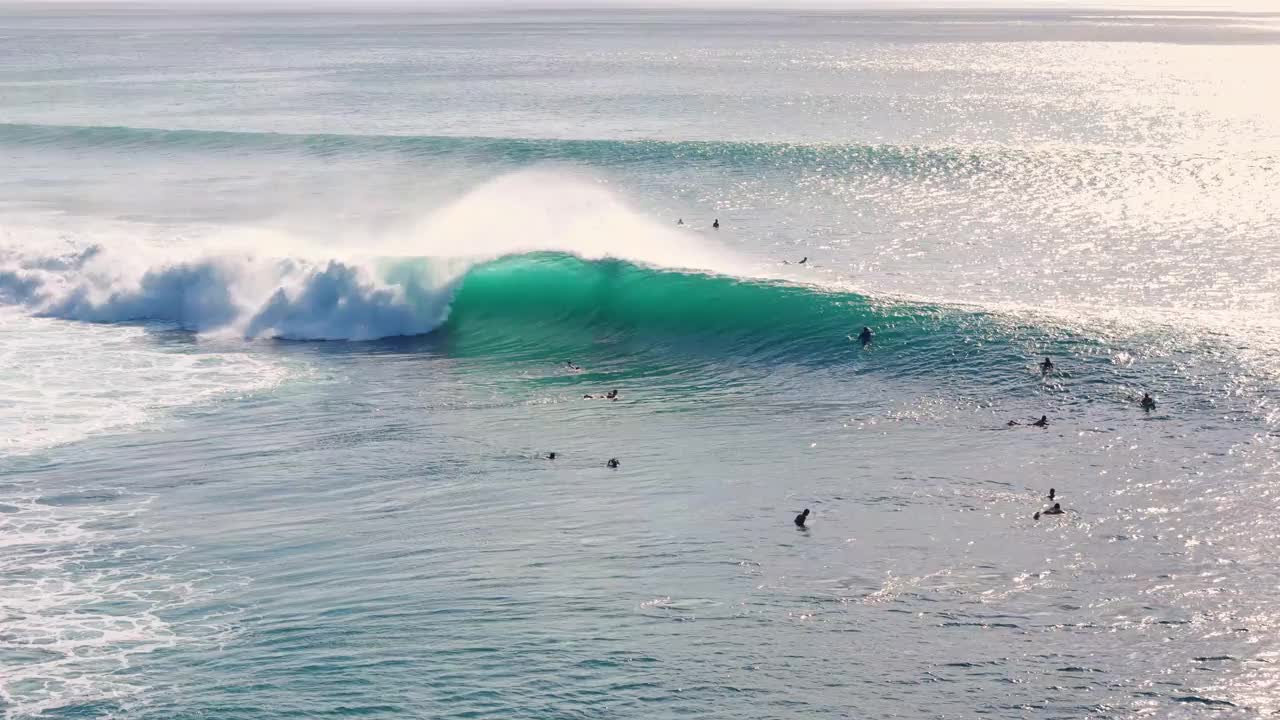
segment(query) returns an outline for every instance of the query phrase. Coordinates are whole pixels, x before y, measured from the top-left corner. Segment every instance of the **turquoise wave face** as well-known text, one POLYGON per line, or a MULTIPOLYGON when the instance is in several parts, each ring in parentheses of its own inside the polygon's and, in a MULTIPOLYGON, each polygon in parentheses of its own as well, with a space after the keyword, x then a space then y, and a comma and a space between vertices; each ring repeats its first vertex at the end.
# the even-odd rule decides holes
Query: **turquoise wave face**
MULTIPOLYGON (((450 355, 503 364, 576 362, 584 366, 619 368, 617 372, 672 373, 685 369, 706 377, 723 377, 725 368, 750 366, 768 372, 788 365, 836 375, 869 373, 883 380, 944 385, 978 398, 1025 393, 1028 376, 1039 377, 1036 365, 1044 356, 1073 357, 1071 374, 1082 384, 1075 401, 1091 402, 1103 399, 1116 385, 1169 387, 1175 384, 1189 405, 1212 405, 1215 388, 1201 377, 1187 378, 1173 361, 1142 367, 1115 360, 1154 344, 1175 359, 1201 351, 1154 328, 1141 338, 1108 326, 1064 323, 1040 316, 986 312, 959 306, 917 302, 794 283, 654 268, 617 259, 587 260, 560 252, 512 255, 474 266, 457 282, 448 317, 432 338, 450 355), (873 329, 873 342, 866 349, 857 337, 864 326, 873 329)), ((395 262, 387 277, 420 270, 426 259, 395 262)))
POLYGON ((793 362, 822 365, 847 363, 865 352, 858 336, 864 325, 874 328, 876 341, 915 344, 935 342, 938 331, 953 337, 969 314, 939 307, 878 300, 864 295, 790 283, 650 268, 620 260, 585 260, 561 253, 538 253, 506 257, 473 267, 459 283, 442 333, 453 352, 530 357, 609 355, 619 351, 676 354, 688 357, 733 359, 746 362, 793 362))

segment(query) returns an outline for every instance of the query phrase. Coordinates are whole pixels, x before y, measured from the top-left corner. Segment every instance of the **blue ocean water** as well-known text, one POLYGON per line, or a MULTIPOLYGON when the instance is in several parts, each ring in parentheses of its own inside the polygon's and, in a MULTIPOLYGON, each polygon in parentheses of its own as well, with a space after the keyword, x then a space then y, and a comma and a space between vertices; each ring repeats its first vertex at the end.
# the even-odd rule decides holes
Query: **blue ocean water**
POLYGON ((0 8, 0 567, 0 710, 6 718, 303 718, 1264 717, 1280 711, 1276 490, 1280 383, 1280 116, 1267 85, 1280 54, 1280 17, 1262 12, 931 10, 792 11, 324 11, 25 4, 0 8), (1052 487, 1067 513, 1033 519, 1052 487))

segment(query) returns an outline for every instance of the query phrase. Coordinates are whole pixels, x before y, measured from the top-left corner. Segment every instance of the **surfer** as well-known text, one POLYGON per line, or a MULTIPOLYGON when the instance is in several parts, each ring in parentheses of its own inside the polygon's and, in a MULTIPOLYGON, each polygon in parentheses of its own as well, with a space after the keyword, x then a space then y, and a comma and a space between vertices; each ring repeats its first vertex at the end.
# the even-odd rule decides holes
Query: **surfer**
POLYGON ((618 468, 620 464, 616 458, 611 458, 607 463, 607 467, 614 469, 618 468))
POLYGON ((712 224, 713 229, 717 229, 721 228, 717 217, 713 222, 713 226, 712 224))
POLYGON ((611 389, 604 397, 605 399, 616 400, 618 396, 618 389, 611 389))
POLYGON ((683 226, 684 224, 684 222, 682 218, 679 218, 676 224, 679 226, 683 226))
POLYGON ((1054 500, 1056 495, 1056 490, 1053 488, 1051 488, 1048 495, 1048 499, 1050 500, 1054 500))
POLYGON ((553 460, 557 459, 557 453, 553 451, 553 452, 548 453, 547 458, 549 460, 553 460))
POLYGON ((1034 514, 1032 519, 1038 520, 1043 515, 1060 515, 1065 514, 1059 503, 1055 503, 1052 507, 1034 514))
POLYGON ((1054 371, 1054 365, 1050 359, 1047 356, 1039 366, 1041 371, 1042 377, 1047 376, 1054 371))
POLYGON ((858 337, 864 349, 872 343, 874 335, 872 331, 869 327, 864 326, 864 327, 858 337))
POLYGON ((1043 415, 1040 419, 1033 423, 1032 422, 1032 426, 1037 427, 1043 428, 1048 426, 1047 415, 1043 415))
POLYGON ((810 510, 806 508, 803 512, 799 514, 794 518, 794 522, 797 527, 802 528, 806 527, 805 523, 810 513, 810 510))
POLYGON ((800 260, 797 264, 802 265, 804 265, 807 261, 807 255, 800 260))
POLYGON ((1148 393, 1144 393, 1141 403, 1141 407, 1147 412, 1153 411, 1156 407, 1156 402, 1148 393))
POLYGON ((569 370, 574 371, 580 371, 582 367, 580 367, 575 364, 570 360, 566 360, 565 365, 569 370))

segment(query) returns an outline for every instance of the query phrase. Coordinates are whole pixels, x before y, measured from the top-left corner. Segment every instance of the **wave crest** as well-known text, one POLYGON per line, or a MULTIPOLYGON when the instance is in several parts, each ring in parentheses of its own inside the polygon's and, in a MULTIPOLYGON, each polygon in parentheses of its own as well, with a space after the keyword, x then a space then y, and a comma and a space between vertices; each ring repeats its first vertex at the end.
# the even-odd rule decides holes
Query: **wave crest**
MULTIPOLYGON (((47 249, 50 228, 40 224, 30 229, 47 237, 32 236, 18 248, 0 248, 0 302, 27 307, 35 315, 98 323, 153 321, 170 323, 193 332, 305 340, 363 340, 429 334, 448 319, 451 300, 472 267, 499 259, 551 252, 597 260, 622 257, 647 266, 712 268, 742 274, 736 259, 711 242, 652 221, 628 207, 598 182, 566 172, 526 171, 493 178, 418 221, 410 221, 379 236, 343 238, 342 247, 325 246, 325 239, 255 229, 217 228, 213 237, 144 243, 131 236, 99 244, 103 232, 94 227, 93 242, 52 255, 47 249), (347 248, 358 243, 365 255, 353 255, 347 248)), ((569 266, 559 267, 561 288, 554 279, 543 289, 552 300, 573 283, 569 266)), ((129 226, 125 232, 146 232, 146 226, 129 226)), ((4 235, 26 237, 25 228, 4 235)))

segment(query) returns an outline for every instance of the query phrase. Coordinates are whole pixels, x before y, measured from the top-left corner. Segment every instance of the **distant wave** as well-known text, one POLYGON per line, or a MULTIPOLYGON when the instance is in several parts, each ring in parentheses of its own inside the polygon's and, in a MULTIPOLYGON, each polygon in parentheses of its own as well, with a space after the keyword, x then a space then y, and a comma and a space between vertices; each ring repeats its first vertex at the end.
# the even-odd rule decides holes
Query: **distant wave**
POLYGON ((841 145, 704 141, 523 139, 435 136, 327 134, 293 134, 170 129, 14 124, 0 124, 0 145, 98 148, 130 152, 191 150, 262 154, 289 153, 322 157, 390 152, 405 156, 430 157, 448 155, 476 156, 518 167, 550 160, 602 167, 650 164, 692 163, 734 167, 756 166, 814 168, 843 173, 859 172, 963 175, 1003 167, 1021 155, 1012 151, 995 148, 926 147, 891 145, 841 145))

